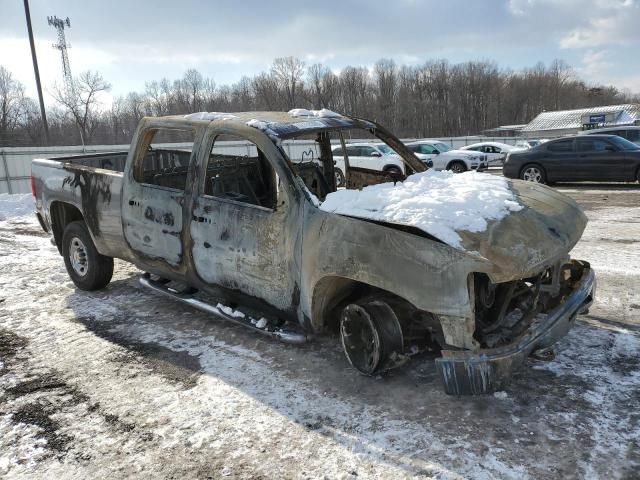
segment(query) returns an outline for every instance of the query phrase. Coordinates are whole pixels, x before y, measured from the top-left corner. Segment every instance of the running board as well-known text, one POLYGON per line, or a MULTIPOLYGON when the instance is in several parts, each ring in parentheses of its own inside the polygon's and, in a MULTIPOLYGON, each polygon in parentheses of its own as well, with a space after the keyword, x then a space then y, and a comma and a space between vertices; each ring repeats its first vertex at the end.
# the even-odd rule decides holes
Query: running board
POLYGON ((231 322, 241 325, 259 333, 276 338, 286 343, 295 344, 301 344, 306 342, 308 338, 303 332, 286 328, 274 327, 268 323, 262 328, 258 328, 259 321, 254 324, 249 316, 245 315, 241 317, 228 314, 216 306, 198 299, 191 294, 186 294, 178 292, 168 287, 161 281, 152 280, 145 274, 139 280, 142 285, 156 292, 169 297, 208 313, 211 313, 231 322))

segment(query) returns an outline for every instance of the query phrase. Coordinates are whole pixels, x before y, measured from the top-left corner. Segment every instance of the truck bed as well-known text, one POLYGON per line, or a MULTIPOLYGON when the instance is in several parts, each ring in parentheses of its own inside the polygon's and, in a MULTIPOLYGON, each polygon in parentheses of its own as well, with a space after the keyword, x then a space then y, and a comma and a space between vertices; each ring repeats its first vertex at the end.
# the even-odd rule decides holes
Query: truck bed
MULTIPOLYGON (((99 252, 104 255, 122 258, 131 258, 130 250, 123 237, 120 206, 124 167, 127 159, 128 151, 97 154, 79 155, 46 159, 35 159, 32 163, 32 174, 35 191, 37 216, 48 231, 52 230, 52 217, 56 215, 74 215, 79 212, 84 219, 99 252)), ((61 240, 61 232, 53 231, 54 237, 59 247, 61 240)))

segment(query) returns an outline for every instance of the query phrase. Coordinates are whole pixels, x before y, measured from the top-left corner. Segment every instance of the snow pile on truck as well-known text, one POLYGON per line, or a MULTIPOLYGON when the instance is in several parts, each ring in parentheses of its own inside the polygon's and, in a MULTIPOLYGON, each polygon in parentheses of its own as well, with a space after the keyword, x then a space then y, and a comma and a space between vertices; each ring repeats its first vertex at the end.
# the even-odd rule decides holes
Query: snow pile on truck
POLYGON ((0 221, 11 218, 27 216, 32 216, 35 210, 35 204, 33 196, 30 194, 10 194, 2 193, 0 196, 0 221))
POLYGON ((456 248, 461 248, 461 238, 455 231, 481 232, 486 230, 489 220, 500 220, 513 211, 520 211, 523 207, 517 201, 505 178, 473 172, 457 174, 447 171, 429 170, 409 176, 404 182, 371 185, 360 190, 342 190, 329 194, 320 207, 323 211, 366 219, 416 227, 456 248))

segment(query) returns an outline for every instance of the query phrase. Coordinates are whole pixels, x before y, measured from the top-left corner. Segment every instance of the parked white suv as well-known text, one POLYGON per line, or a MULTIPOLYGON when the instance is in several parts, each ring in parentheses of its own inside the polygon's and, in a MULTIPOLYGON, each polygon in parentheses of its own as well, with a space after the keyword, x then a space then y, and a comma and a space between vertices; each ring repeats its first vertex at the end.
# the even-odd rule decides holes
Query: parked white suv
MULTIPOLYGON (((350 167, 354 167, 375 170, 404 175, 405 171, 404 163, 396 153, 388 146, 384 144, 364 143, 350 143, 346 145, 349 162, 350 167)), ((345 170, 342 146, 339 145, 332 148, 333 157, 335 164, 336 186, 344 186, 345 180, 344 174, 345 170)))
POLYGON ((456 173, 461 173, 470 170, 482 171, 488 168, 487 156, 473 151, 455 150, 443 142, 435 140, 423 140, 406 144, 407 147, 415 153, 418 158, 426 162, 432 161, 434 170, 450 170, 456 173))

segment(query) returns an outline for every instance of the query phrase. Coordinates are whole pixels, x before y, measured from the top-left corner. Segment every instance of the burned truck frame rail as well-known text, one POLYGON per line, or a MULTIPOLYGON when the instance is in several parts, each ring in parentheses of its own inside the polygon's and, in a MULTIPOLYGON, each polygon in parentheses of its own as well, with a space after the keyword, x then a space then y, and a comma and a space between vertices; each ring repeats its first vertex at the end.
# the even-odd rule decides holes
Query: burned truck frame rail
MULTIPOLYGON (((543 186, 514 181, 507 185, 522 208, 488 224, 485 232, 459 231, 461 245, 453 246, 410 225, 372 220, 323 211, 317 203, 336 190, 331 139, 345 143, 343 131, 362 128, 393 148, 409 173, 425 171, 425 165, 390 132, 373 122, 328 112, 254 112, 202 114, 141 119, 124 162, 122 152, 109 159, 92 156, 34 160, 32 167, 37 210, 43 228, 51 233, 64 259, 70 276, 79 288, 90 290, 108 285, 115 257, 131 262, 147 273, 141 282, 151 289, 285 341, 299 343, 322 331, 338 331, 348 360, 360 372, 371 375, 402 364, 417 352, 435 348, 443 350, 438 365, 447 393, 487 393, 504 385, 513 370, 529 353, 546 348, 567 330, 573 318, 590 302, 594 276, 587 264, 569 262, 568 254, 583 232, 587 219, 572 200, 543 186), (320 150, 318 161, 296 164, 287 155, 281 141, 303 136, 315 138, 320 150), (192 148, 164 148, 152 146, 157 132, 190 136, 192 148), (216 154, 216 140, 226 135, 236 136, 251 145, 240 154, 216 154), (220 307, 224 305, 240 305, 255 317, 220 307), (83 274, 77 272, 79 243, 86 246, 81 254, 83 274), (529 312, 518 318, 518 309, 529 312)), ((361 167, 347 172, 347 189, 403 179, 361 167)))

